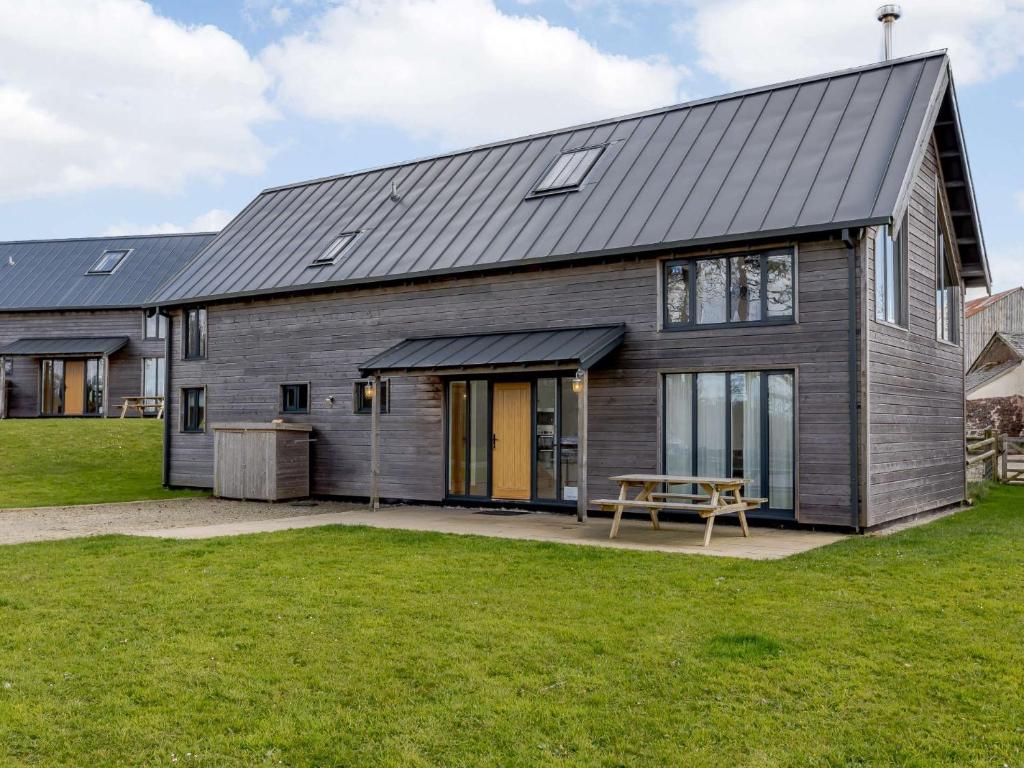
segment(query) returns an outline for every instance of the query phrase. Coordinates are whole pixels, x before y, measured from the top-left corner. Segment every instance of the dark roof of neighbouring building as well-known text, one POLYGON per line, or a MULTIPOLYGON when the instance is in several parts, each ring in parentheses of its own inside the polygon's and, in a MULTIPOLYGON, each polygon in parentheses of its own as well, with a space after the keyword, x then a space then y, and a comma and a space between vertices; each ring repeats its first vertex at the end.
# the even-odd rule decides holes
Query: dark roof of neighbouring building
POLYGON ((965 318, 971 317, 986 309, 1006 297, 1019 291, 1024 290, 1022 287, 1016 287, 992 295, 970 300, 965 303, 964 312, 965 318))
POLYGON ((965 378, 965 387, 968 394, 1014 370, 1024 362, 1024 334, 1016 334, 996 332, 992 337, 968 372, 965 378))
POLYGON ((0 311, 91 309, 141 307, 164 282, 181 269, 214 238, 215 232, 178 234, 0 242, 0 311), (107 250, 131 250, 111 274, 88 274, 107 250))
POLYGON ((988 272, 946 54, 937 52, 866 66, 370 170, 268 189, 251 202, 197 259, 173 278, 154 298, 154 304, 170 304, 362 284, 735 241, 765 240, 890 222, 906 203, 910 182, 931 137, 936 137, 951 205, 965 279, 972 285, 988 285, 988 272), (563 151, 605 146, 579 191, 550 195, 530 194, 563 151), (359 232, 329 266, 309 266, 341 236, 359 232))
POLYGON ((20 339, 0 347, 0 356, 57 357, 88 355, 106 356, 116 352, 128 344, 130 338, 122 336, 118 337, 79 337, 33 338, 20 339))
POLYGON ((587 369, 605 357, 621 343, 625 333, 623 325, 604 326, 480 334, 472 334, 406 339, 360 366, 361 375, 415 371, 449 371, 517 366, 569 366, 587 369))

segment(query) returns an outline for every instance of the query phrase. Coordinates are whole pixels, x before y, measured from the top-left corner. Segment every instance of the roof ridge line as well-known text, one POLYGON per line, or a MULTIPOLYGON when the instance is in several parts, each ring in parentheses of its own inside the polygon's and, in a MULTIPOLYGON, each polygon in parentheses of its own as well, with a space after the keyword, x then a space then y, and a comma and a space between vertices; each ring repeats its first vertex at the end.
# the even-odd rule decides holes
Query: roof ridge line
POLYGON ((0 246, 10 245, 41 243, 101 241, 128 239, 159 238, 196 236, 216 236, 219 231, 182 232, 178 233, 155 233, 139 235, 89 236, 83 237, 47 238, 38 238, 4 241, 0 241, 0 246))

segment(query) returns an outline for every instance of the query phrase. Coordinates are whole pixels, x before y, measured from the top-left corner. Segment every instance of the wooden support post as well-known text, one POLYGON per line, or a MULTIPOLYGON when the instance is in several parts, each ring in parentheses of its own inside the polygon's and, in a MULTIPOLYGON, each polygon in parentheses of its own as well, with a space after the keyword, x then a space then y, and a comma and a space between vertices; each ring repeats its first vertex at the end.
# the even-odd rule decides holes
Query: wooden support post
POLYGON ((371 505, 372 511, 378 511, 380 506, 379 490, 380 480, 380 444, 379 433, 381 390, 381 377, 376 373, 372 378, 373 394, 371 401, 371 505))
POLYGON ((109 374, 109 356, 105 355, 102 360, 103 370, 103 393, 102 398, 103 418, 109 418, 110 414, 109 403, 109 383, 110 379, 109 374))
POLYGON ((991 471, 991 478, 994 482, 998 482, 1000 477, 999 468, 999 463, 998 436, 994 428, 988 427, 985 431, 985 439, 992 440, 990 449, 993 455, 990 457, 991 471))
POLYGON ((0 420, 7 418, 7 391, 6 368, 6 362, 4 358, 0 358, 0 420))
POLYGON ((577 492, 577 516, 578 522, 586 522, 588 518, 588 481, 588 403, 589 375, 588 371, 582 371, 581 389, 578 395, 578 434, 577 469, 578 473, 577 492))

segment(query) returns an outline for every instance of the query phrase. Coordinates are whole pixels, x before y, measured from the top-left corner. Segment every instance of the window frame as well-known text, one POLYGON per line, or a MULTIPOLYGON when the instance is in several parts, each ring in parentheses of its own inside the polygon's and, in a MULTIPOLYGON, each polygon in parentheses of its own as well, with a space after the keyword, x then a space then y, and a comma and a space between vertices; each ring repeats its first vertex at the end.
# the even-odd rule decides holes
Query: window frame
POLYGON ((207 387, 204 385, 193 387, 182 387, 179 391, 180 433, 185 434, 205 434, 208 411, 208 404, 207 387), (190 392, 199 392, 202 396, 202 426, 197 428, 188 428, 188 415, 191 407, 188 403, 188 398, 190 392))
POLYGON ((796 244, 771 248, 715 253, 704 253, 661 260, 659 271, 660 330, 672 332, 767 326, 781 326, 799 323, 798 297, 799 293, 799 253, 796 244), (731 321, 733 300, 731 290, 734 258, 755 255, 760 256, 760 320, 731 321), (715 259, 725 260, 725 322, 711 323, 697 323, 697 262, 715 259), (792 312, 783 316, 768 316, 768 261, 770 256, 788 254, 791 260, 792 290, 792 312), (688 321, 683 323, 672 321, 669 315, 668 291, 669 287, 668 271, 672 266, 689 265, 687 280, 687 295, 688 321))
MULTIPOLYGON (((352 400, 353 413, 359 415, 372 414, 372 401, 367 402, 364 393, 364 387, 373 381, 369 379, 361 379, 354 382, 353 389, 353 402, 352 400)), ((390 379, 382 378, 380 382, 383 398, 381 401, 380 413, 385 414, 390 412, 391 399, 390 383, 390 379)))
POLYGON ((108 248, 103 251, 98 259, 86 273, 88 275, 96 275, 103 276, 112 274, 124 264, 128 257, 134 250, 133 248, 108 248), (109 254, 121 254, 116 263, 110 269, 101 269, 99 268, 109 254))
POLYGON ((207 360, 208 344, 209 317, 206 306, 185 307, 182 316, 182 360, 207 360), (190 354, 190 340, 194 334, 196 338, 196 342, 200 349, 199 354, 190 354), (196 329, 193 334, 190 318, 195 312, 196 322, 196 329), (200 312, 204 318, 201 332, 198 322, 200 312))
POLYGON ((941 343, 960 348, 962 343, 961 322, 963 300, 959 274, 952 256, 950 241, 945 223, 943 201, 939 191, 940 187, 937 180, 935 231, 935 291, 936 339, 941 343), (943 320, 943 314, 951 292, 952 306, 950 310, 950 338, 945 337, 945 326, 943 320), (954 282, 947 285, 945 280, 947 271, 954 282))
POLYGON ((151 315, 143 311, 143 341, 165 340, 169 326, 169 320, 167 316, 162 313, 158 312, 151 315), (149 320, 156 317, 157 335, 149 335, 149 320), (163 329, 163 335, 161 335, 161 325, 163 329))
MULTIPOLYGON (((900 229, 894 233, 894 225, 883 224, 877 228, 873 242, 873 264, 874 296, 875 306, 873 315, 876 322, 903 331, 909 330, 909 317, 907 309, 908 299, 908 244, 907 240, 908 226, 908 215, 906 211, 900 219, 900 229), (883 292, 884 302, 879 304, 879 256, 878 251, 879 233, 889 228, 890 235, 887 239, 893 243, 895 254, 893 260, 894 276, 888 276, 883 292), (888 314, 888 289, 891 285, 893 292, 894 315, 891 319, 888 314)), ((885 265, 889 261, 883 257, 881 264, 885 265)))
POLYGON ((528 199, 579 191, 583 186, 608 147, 607 143, 586 145, 582 147, 561 150, 557 156, 551 161, 547 165, 531 186, 531 190, 526 199, 528 199), (567 184, 556 187, 541 188, 541 185, 547 178, 564 156, 587 152, 593 150, 598 150, 583 172, 578 182, 574 184, 567 184))
POLYGON ((280 384, 279 389, 278 412, 282 414, 294 415, 299 414, 309 414, 311 411, 311 391, 310 382, 289 382, 280 384), (305 387, 305 398, 306 404, 304 408, 290 409, 287 406, 286 390, 293 388, 301 388, 305 387))
POLYGON ((315 258, 306 266, 310 268, 317 268, 335 265, 340 257, 347 251, 352 248, 357 238, 361 232, 360 230, 341 232, 332 239, 325 250, 315 258), (337 244, 344 239, 340 246, 337 244), (328 254, 331 254, 330 258, 326 258, 328 254))

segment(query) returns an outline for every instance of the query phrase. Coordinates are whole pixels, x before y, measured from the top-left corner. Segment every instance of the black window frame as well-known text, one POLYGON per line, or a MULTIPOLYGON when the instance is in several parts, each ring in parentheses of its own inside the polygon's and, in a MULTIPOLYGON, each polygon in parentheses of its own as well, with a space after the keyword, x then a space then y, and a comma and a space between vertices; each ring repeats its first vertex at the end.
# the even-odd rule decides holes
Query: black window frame
MULTIPOLYGON (((873 242, 874 254, 874 293, 875 305, 874 318, 876 322, 905 330, 909 327, 909 317, 907 308, 908 280, 908 268, 907 215, 905 212, 898 231, 895 231, 895 225, 880 225, 876 232, 873 242), (893 243, 893 275, 886 275, 883 291, 884 302, 879 303, 879 242, 888 242, 893 243), (890 287, 892 289, 894 310, 892 318, 888 313, 888 299, 890 287), (889 231, 888 238, 882 233, 889 231)), ((889 261, 883 257, 880 262, 884 265, 889 261)))
MULTIPOLYGON (((369 379, 363 379, 355 382, 353 389, 353 414, 372 414, 372 401, 365 397, 365 387, 373 381, 369 379)), ((391 399, 390 392, 390 379, 381 379, 380 386, 382 395, 381 400, 380 413, 385 414, 390 412, 391 399)))
POLYGON ((130 248, 114 248, 112 249, 105 249, 101 254, 99 258, 87 272, 86 275, 109 275, 113 273, 123 264, 134 249, 130 248), (110 268, 101 269, 100 267, 108 256, 114 254, 120 254, 116 262, 110 268))
POLYGON ((962 309, 961 291, 945 230, 942 224, 942 198, 936 195, 936 270, 935 287, 936 337, 938 341, 954 346, 960 346, 961 342, 960 326, 962 309), (945 321, 947 306, 950 320, 949 337, 945 335, 945 321), (951 280, 947 282, 947 272, 951 280))
POLYGON ((701 330, 744 327, 789 325, 798 322, 798 298, 799 289, 798 254, 795 246, 785 247, 727 253, 705 254, 669 259, 662 262, 660 275, 661 283, 660 295, 662 330, 672 331, 701 330), (732 282, 733 258, 755 256, 760 257, 760 320, 731 321, 733 299, 731 290, 732 282), (708 260, 725 260, 725 322, 713 323, 697 323, 697 263, 708 260), (787 254, 790 258, 790 269, 792 289, 791 310, 788 315, 768 316, 768 267, 769 257, 787 254), (684 322, 673 321, 669 314, 668 292, 669 288, 669 269, 681 265, 687 266, 687 306, 688 320, 684 322))
POLYGON ((208 345, 208 316, 206 307, 189 307, 184 310, 182 321, 182 360, 202 360, 207 358, 208 345), (193 342, 198 348, 198 352, 193 353, 193 342), (199 316, 203 317, 203 323, 199 323, 199 316))
POLYGON ((606 150, 608 144, 596 144, 575 148, 562 150, 546 167, 534 183, 527 198, 541 197, 577 191, 582 188, 587 179, 606 150), (542 186, 563 157, 579 154, 587 152, 595 152, 575 183, 547 187, 542 186))
POLYGON ((336 264, 339 257, 351 248, 361 231, 347 231, 339 234, 333 238, 325 250, 311 261, 307 266, 312 268, 319 267, 331 266, 336 264))
MULTIPOLYGON (((293 382, 281 384, 279 388, 279 413, 284 414, 309 414, 311 406, 310 393, 310 386, 309 382, 293 382), (304 391, 305 406, 300 405, 290 406, 288 392, 295 392, 300 393, 304 391)), ((301 396, 296 402, 301 402, 301 396)))
POLYGON ((151 313, 143 312, 143 339, 147 341, 158 340, 165 340, 169 324, 167 316, 159 312, 151 313), (149 321, 155 318, 156 327, 156 335, 150 335, 149 321))
POLYGON ((207 389, 204 385, 199 387, 185 387, 180 390, 180 409, 181 413, 180 426, 180 432, 184 434, 204 434, 206 430, 206 419, 208 406, 207 397, 207 389), (190 398, 194 395, 200 395, 201 402, 194 407, 190 398), (201 409, 201 419, 196 423, 192 423, 191 417, 194 412, 198 414, 201 409))

